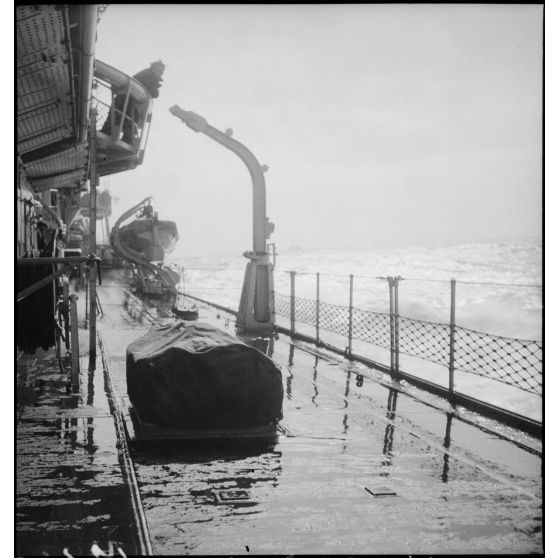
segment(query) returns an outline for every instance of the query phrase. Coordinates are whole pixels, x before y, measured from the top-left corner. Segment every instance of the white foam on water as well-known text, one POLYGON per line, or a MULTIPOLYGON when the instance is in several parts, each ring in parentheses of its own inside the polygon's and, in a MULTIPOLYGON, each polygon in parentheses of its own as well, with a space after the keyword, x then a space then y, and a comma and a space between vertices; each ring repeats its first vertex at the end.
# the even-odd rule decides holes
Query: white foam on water
MULTIPOLYGON (((274 277, 276 292, 290 295, 290 271, 296 271, 296 296, 314 300, 316 295, 316 273, 320 272, 320 301, 343 306, 349 305, 349 274, 354 276, 354 306, 366 310, 385 313, 389 312, 389 293, 387 281, 378 277, 403 276, 399 284, 399 307, 401 316, 440 323, 448 323, 450 315, 450 279, 456 279, 456 322, 458 326, 504 337, 540 341, 542 337, 542 289, 530 285, 542 285, 542 252, 540 239, 512 239, 507 241, 468 242, 442 245, 404 246, 292 251, 279 249, 274 277)), ((235 257, 211 256, 177 259, 176 263, 185 267, 186 291, 196 296, 237 309, 247 260, 240 255, 235 257)), ((488 388, 484 379, 470 374, 463 376, 462 385, 474 395, 483 391, 494 404, 498 403, 531 416, 540 414, 534 401, 541 399, 513 388, 503 389, 500 383, 488 388)), ((417 367, 427 374, 429 363, 417 367)))

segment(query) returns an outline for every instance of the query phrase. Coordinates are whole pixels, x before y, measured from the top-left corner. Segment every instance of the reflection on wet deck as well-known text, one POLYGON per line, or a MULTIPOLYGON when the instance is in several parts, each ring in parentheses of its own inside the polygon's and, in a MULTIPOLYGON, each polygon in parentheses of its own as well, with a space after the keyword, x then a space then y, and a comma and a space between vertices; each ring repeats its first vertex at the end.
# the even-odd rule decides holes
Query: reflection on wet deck
MULTIPOLYGON (((372 553, 541 552, 541 462, 539 454, 460 420, 444 407, 424 403, 368 369, 324 354, 313 354, 313 350, 279 335, 276 339, 251 341, 262 351, 273 357, 282 370, 285 390, 283 433, 272 448, 182 447, 134 448, 133 457, 154 551, 159 554, 296 553, 372 553), (232 491, 244 499, 228 502, 219 497, 219 491, 232 491)), ((123 320, 119 332, 112 328, 105 341, 116 391, 125 395, 125 364, 120 353, 140 333, 123 320)), ((233 326, 211 309, 201 308, 200 317, 232 332, 233 326)))
POLYGON ((17 418, 17 528, 16 545, 18 555, 61 555, 63 548, 68 548, 75 555, 89 555, 91 544, 96 540, 105 548, 109 540, 118 541, 131 555, 135 550, 135 535, 128 503, 129 497, 128 490, 123 481, 116 445, 113 418, 108 408, 104 391, 102 371, 88 371, 86 363, 82 361, 79 393, 72 393, 67 373, 62 373, 55 358, 29 358, 18 361, 17 418))

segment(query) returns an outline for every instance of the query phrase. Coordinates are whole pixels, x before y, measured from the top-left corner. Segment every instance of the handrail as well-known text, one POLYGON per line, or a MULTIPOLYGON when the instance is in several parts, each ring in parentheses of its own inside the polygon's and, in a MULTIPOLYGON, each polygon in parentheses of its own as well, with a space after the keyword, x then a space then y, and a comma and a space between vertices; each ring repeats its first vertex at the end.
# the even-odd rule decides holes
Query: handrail
POLYGON ((105 156, 98 159, 98 166, 99 177, 133 169, 142 163, 152 115, 152 97, 144 85, 133 77, 97 59, 94 76, 96 88, 93 98, 93 104, 98 109, 100 117, 97 133, 97 142, 99 150, 105 156))
MULTIPOLYGON (((465 394, 454 391, 451 397, 454 405, 464 407, 472 411, 499 421, 541 439, 543 431, 541 422, 494 405, 465 394)), ((399 378, 418 388, 448 400, 451 398, 449 389, 414 375, 399 370, 399 378)), ((298 332, 294 332, 287 328, 275 324, 275 331, 289 336, 293 339, 316 345, 338 355, 346 357, 346 351, 306 334, 298 332)), ((389 374, 391 371, 390 367, 368 358, 352 353, 351 359, 373 369, 389 374)), ((185 292, 181 292, 182 295, 198 302, 203 303, 236 316, 237 312, 232 309, 205 299, 197 297, 185 292)), ((460 421, 469 422, 459 411, 456 416, 460 421)), ((505 437, 500 433, 496 434, 500 437, 505 437)), ((476 421, 472 424, 478 425, 476 421)))
POLYGON ((96 60, 94 76, 109 83, 114 86, 122 88, 126 88, 130 85, 130 93, 132 97, 140 101, 148 101, 151 97, 143 85, 135 79, 124 72, 121 71, 100 60, 96 60))
MULTIPOLYGON (((16 303, 22 300, 50 283, 62 275, 68 272, 68 266, 78 263, 88 263, 89 265, 96 263, 99 268, 102 259, 92 254, 87 256, 62 258, 58 257, 21 258, 16 259, 16 264, 25 266, 34 265, 45 265, 62 264, 63 267, 33 284, 16 294, 16 303)), ((99 272, 99 284, 101 284, 101 277, 99 272)))
MULTIPOLYGON (((450 393, 455 388, 454 371, 458 370, 503 383, 532 394, 542 396, 542 342, 506 337, 473 330, 455 325, 455 293, 452 292, 452 310, 449 324, 409 318, 398 314, 398 301, 397 278, 389 277, 390 309, 389 314, 354 308, 352 321, 347 319, 348 308, 319 301, 321 328, 349 339, 353 338, 390 350, 390 368, 394 377, 398 376, 399 355, 403 354, 425 360, 448 368, 450 393)), ((291 295, 274 292, 275 312, 291 320, 291 333, 295 335, 295 322, 316 326, 316 301, 295 296, 294 284, 295 272, 291 272, 291 295)))
POLYGON ((102 263, 102 259, 94 254, 90 254, 86 256, 56 257, 48 257, 26 258, 16 258, 16 265, 39 265, 62 264, 69 264, 86 263, 90 264, 95 263, 102 263))
POLYGON ((58 277, 67 272, 65 268, 58 270, 51 274, 36 282, 30 286, 21 291, 17 293, 16 302, 19 302, 24 299, 28 296, 39 290, 47 285, 53 281, 58 277))

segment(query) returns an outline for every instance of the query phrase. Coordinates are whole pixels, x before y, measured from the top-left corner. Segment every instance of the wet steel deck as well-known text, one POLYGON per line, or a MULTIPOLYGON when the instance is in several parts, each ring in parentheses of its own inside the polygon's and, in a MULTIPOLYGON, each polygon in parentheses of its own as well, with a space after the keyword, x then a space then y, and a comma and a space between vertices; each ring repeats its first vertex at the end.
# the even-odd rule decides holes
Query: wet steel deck
MULTIPOLYGON (((283 431, 275 445, 264 447, 203 447, 178 443, 132 447, 132 457, 154 554, 208 554, 489 553, 542 553, 542 491, 540 441, 469 414, 464 418, 479 422, 479 427, 460 420, 446 403, 404 385, 394 384, 382 374, 280 335, 268 350, 282 371, 285 389, 283 431), (217 492, 230 489, 244 491, 248 498, 230 503, 215 498, 217 492), (495 425, 499 435, 487 431, 495 425)), ((104 315, 98 322, 109 372, 118 399, 126 395, 125 350, 128 343, 144 333, 159 316, 157 309, 126 297, 118 284, 105 282, 99 289, 104 315)), ((72 456, 83 470, 100 471, 98 449, 110 464, 105 479, 115 493, 95 504, 112 511, 114 502, 127 503, 119 482, 113 417, 94 418, 88 432, 94 433, 96 452, 81 448, 72 456)), ((211 308, 200 308, 200 318, 234 332, 234 318, 211 308)), ((23 456, 38 451, 41 441, 30 433, 21 440, 23 456)), ((29 477, 22 477, 21 494, 29 487, 29 477)), ((34 526, 35 532, 50 528, 48 524, 34 526)), ((43 484, 54 491, 54 479, 43 484)))
MULTIPOLYGON (((16 486, 16 555, 61 555, 65 547, 73 556, 89 555, 92 542, 97 541, 104 549, 108 549, 108 540, 119 541, 128 554, 136 554, 136 534, 129 503, 129 490, 122 476, 121 459, 117 447, 114 420, 110 410, 102 371, 88 372, 88 356, 81 357, 80 392, 72 395, 66 370, 60 370, 54 351, 40 352, 33 356, 22 356, 17 362, 16 486)), ((87 331, 81 329, 80 334, 82 351, 88 341, 87 331)))

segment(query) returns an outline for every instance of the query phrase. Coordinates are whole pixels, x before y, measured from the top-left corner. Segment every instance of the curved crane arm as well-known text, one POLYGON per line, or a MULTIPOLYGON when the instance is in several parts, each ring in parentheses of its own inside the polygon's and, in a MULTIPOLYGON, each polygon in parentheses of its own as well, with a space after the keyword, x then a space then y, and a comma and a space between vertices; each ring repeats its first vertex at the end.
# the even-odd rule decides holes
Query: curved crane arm
POLYGON ((262 167, 250 150, 229 135, 220 131, 208 124, 205 118, 191 111, 184 111, 177 104, 169 109, 172 114, 176 116, 194 131, 203 133, 233 152, 242 160, 248 169, 251 177, 253 188, 253 244, 254 256, 259 256, 267 254, 266 240, 272 229, 266 215, 266 193, 265 180, 262 167))

